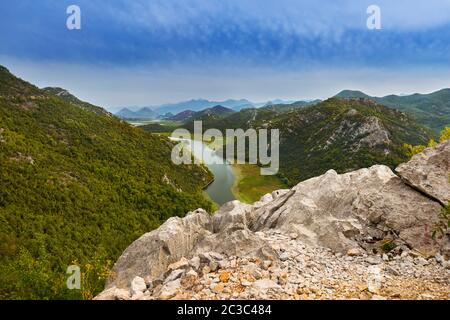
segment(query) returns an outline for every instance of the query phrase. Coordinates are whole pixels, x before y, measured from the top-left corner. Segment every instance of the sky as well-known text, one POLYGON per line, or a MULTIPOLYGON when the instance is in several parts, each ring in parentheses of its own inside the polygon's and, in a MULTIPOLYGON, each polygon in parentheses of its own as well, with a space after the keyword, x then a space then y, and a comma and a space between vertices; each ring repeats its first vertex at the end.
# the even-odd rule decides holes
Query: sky
POLYGON ((361 90, 371 95, 404 94, 417 92, 426 93, 450 86, 450 0, 321 0, 319 6, 317 0, 113 0, 1 0, 0 5, 0 63, 17 75, 41 87, 48 86, 64 87, 82 99, 113 110, 123 106, 148 106, 197 98, 219 100, 244 98, 257 102, 276 99, 297 100, 329 97, 344 89, 361 90), (81 11, 81 30, 69 30, 66 25, 67 9, 71 5, 78 5, 81 11), (381 29, 368 29, 367 24, 369 5, 376 5, 380 8, 381 29))

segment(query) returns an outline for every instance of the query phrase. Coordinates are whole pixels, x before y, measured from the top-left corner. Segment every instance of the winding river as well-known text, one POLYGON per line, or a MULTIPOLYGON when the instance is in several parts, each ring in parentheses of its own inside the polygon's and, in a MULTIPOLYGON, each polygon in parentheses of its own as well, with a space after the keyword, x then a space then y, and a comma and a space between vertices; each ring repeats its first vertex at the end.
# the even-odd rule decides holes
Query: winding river
POLYGON ((195 157, 199 159, 203 159, 203 161, 208 168, 214 175, 214 180, 205 190, 211 199, 219 205, 221 205, 225 203, 236 199, 232 192, 232 188, 236 178, 230 164, 223 161, 223 159, 216 154, 213 149, 209 148, 205 143, 195 140, 180 139, 170 138, 174 141, 183 141, 195 157))

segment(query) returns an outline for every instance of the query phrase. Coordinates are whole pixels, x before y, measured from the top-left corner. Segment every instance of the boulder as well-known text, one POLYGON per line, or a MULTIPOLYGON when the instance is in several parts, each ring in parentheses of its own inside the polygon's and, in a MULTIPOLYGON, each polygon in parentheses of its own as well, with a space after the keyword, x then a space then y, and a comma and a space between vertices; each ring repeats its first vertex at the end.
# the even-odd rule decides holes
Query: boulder
POLYGON ((408 162, 400 165, 396 170, 399 176, 409 185, 437 200, 444 205, 448 204, 450 200, 450 140, 448 140, 432 148, 425 149, 422 153, 416 155, 408 162))
POLYGON ((213 219, 213 229, 216 234, 223 231, 227 228, 233 228, 234 230, 238 229, 242 229, 246 228, 247 222, 247 214, 251 211, 252 207, 251 205, 248 205, 236 200, 237 201, 232 201, 225 204, 214 214, 213 219))
POLYGON ((128 290, 124 289, 120 289, 116 287, 113 286, 106 290, 105 290, 94 298, 94 300, 128 300, 131 298, 130 293, 128 290))
MULTIPOLYGON (((401 179, 389 167, 380 165, 343 174, 331 170, 323 175, 300 183, 290 190, 280 190, 264 196, 254 206, 235 201, 225 204, 211 217, 201 208, 183 218, 171 218, 158 229, 144 235, 129 246, 115 264, 106 289, 96 299, 130 299, 130 289, 133 296, 142 295, 146 278, 152 279, 153 295, 160 299, 176 298, 182 281, 194 286, 196 280, 193 269, 204 274, 236 264, 232 257, 239 257, 240 265, 246 265, 252 260, 262 262, 261 267, 266 273, 274 265, 289 263, 296 260, 296 252, 286 252, 282 246, 273 244, 273 237, 300 244, 297 248, 300 253, 305 246, 327 248, 335 253, 335 257, 347 255, 345 259, 356 259, 371 253, 376 243, 395 243, 406 256, 410 252, 417 252, 421 256, 435 255, 440 249, 443 264, 449 265, 450 245, 448 236, 433 240, 432 234, 438 222, 442 204, 449 201, 450 186, 448 181, 450 142, 445 142, 432 149, 428 149, 397 169, 401 179), (363 248, 372 249, 365 253, 363 248)), ((276 289, 280 286, 269 279, 259 279, 260 275, 250 270, 257 282, 247 284, 261 290, 276 289)), ((363 261, 371 269, 390 263, 389 258, 369 257, 363 261)))
POLYGON ((119 288, 129 288, 131 281, 137 276, 141 277, 150 276, 154 279, 160 278, 166 272, 167 268, 170 264, 178 261, 183 257, 189 256, 194 248, 200 240, 212 233, 212 218, 203 210, 198 210, 189 214, 184 218, 174 217, 169 219, 158 229, 144 235, 129 246, 123 253, 115 264, 112 269, 111 275, 107 283, 107 288, 115 286, 119 288))
POLYGON ((323 246, 344 253, 353 248, 358 247, 362 238, 369 236, 379 238, 394 234, 410 246, 427 253, 433 253, 439 248, 439 244, 431 239, 432 231, 438 219, 438 214, 441 208, 439 204, 406 185, 388 167, 378 165, 370 168, 340 175, 332 169, 323 175, 306 181, 299 184, 283 196, 256 210, 247 217, 251 230, 256 231, 271 228, 280 229, 288 233, 293 232, 297 233, 302 240, 313 245, 323 246))

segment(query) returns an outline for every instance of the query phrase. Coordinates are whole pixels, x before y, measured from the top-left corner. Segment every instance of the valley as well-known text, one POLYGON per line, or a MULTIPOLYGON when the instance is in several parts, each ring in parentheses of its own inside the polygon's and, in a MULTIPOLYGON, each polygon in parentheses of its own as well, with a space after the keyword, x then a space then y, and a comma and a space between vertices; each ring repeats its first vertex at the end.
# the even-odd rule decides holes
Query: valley
MULTIPOLYGON (((113 262, 128 245, 144 233, 155 229, 173 216, 181 217, 198 207, 212 213, 235 199, 244 204, 258 203, 260 199, 275 190, 285 190, 300 182, 334 169, 340 174, 382 163, 392 168, 411 157, 404 146, 426 145, 434 135, 433 130, 417 122, 414 117, 366 98, 341 97, 318 101, 233 109, 217 105, 203 110, 173 115, 168 118, 121 120, 102 108, 80 100, 62 88, 38 88, 14 76, 6 68, 0 67, 0 160, 2 168, 0 176, 0 215, 2 223, 0 229, 0 299, 91 299, 103 288, 113 262), (274 176, 260 176, 260 165, 174 165, 169 158, 174 143, 167 138, 177 127, 192 130, 194 121, 202 121, 204 130, 277 128, 281 131, 280 173, 274 176), (84 291, 69 291, 65 286, 65 268, 71 264, 78 265, 88 272, 83 277, 84 291), (39 280, 29 283, 30 278, 39 280)), ((210 158, 218 157, 216 150, 227 146, 226 138, 210 142, 207 136, 205 141, 188 140, 191 145, 206 144, 210 158)))

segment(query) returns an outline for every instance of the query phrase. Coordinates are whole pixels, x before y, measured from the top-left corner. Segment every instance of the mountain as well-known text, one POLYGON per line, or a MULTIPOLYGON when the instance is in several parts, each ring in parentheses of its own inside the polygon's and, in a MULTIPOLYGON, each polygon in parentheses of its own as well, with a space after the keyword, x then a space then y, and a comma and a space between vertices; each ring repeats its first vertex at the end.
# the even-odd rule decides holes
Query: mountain
MULTIPOLYGON (((224 132, 225 129, 271 128, 280 130, 280 170, 279 174, 288 185, 325 173, 328 169, 334 169, 341 173, 377 164, 383 164, 393 167, 406 160, 407 156, 403 147, 404 143, 415 145, 420 144, 426 144, 430 137, 429 131, 403 112, 378 104, 370 100, 332 98, 314 105, 297 108, 287 112, 274 110, 273 108, 245 109, 221 119, 211 119, 203 123, 203 129, 216 128, 224 132)), ((192 121, 182 126, 190 131, 194 130, 192 121)))
POLYGON ((195 120, 214 120, 221 119, 235 112, 235 111, 229 108, 219 105, 200 111, 194 114, 192 118, 195 120))
POLYGON ((107 261, 115 260, 125 248, 141 234, 155 228, 172 216, 180 216, 200 206, 211 207, 211 203, 203 197, 202 190, 212 179, 211 173, 204 167, 174 165, 171 160, 172 143, 166 138, 149 134, 138 128, 133 127, 104 111, 96 112, 101 108, 90 109, 62 89, 40 89, 14 76, 4 66, 0 69, 0 299, 50 299, 89 298, 103 287, 106 272, 111 265, 107 261), (68 291, 65 284, 67 267, 74 264, 80 265, 84 274, 82 290, 68 291))
POLYGON ((371 97, 360 91, 354 90, 343 90, 334 97, 341 98, 371 98, 371 97))
POLYGON ((245 107, 249 106, 253 106, 253 103, 245 99, 236 100, 230 99, 223 101, 211 101, 204 99, 194 99, 188 101, 170 104, 164 104, 160 106, 154 108, 155 112, 160 113, 172 112, 172 113, 176 114, 187 110, 191 110, 196 112, 219 105, 229 108, 239 110, 245 107))
POLYGON ((119 111, 119 112, 115 114, 122 119, 131 120, 149 120, 158 118, 158 113, 154 111, 149 107, 145 107, 135 111, 133 111, 128 108, 124 108, 119 111))
POLYGON ((128 108, 124 108, 115 114, 120 118, 125 119, 133 119, 135 116, 135 112, 131 110, 128 108))
POLYGON ((280 113, 286 112, 293 111, 298 108, 302 108, 302 107, 314 105, 322 101, 320 100, 313 100, 309 101, 300 101, 288 103, 270 104, 267 105, 259 109, 265 109, 274 111, 280 113))
POLYGON ((186 121, 192 117, 193 117, 196 112, 191 110, 185 110, 169 118, 171 120, 175 121, 179 121, 183 122, 186 121))
POLYGON ((450 89, 444 89, 428 94, 396 95, 390 95, 383 97, 373 97, 359 91, 353 91, 345 90, 338 94, 337 97, 354 98, 364 98, 371 99, 381 104, 403 111, 410 113, 417 121, 431 129, 433 133, 437 135, 444 127, 450 125, 450 89))
POLYGON ((386 166, 378 165, 339 175, 333 170, 298 184, 290 190, 278 190, 268 194, 252 205, 234 201, 224 205, 212 215, 202 209, 197 209, 185 218, 169 220, 156 230, 145 234, 127 248, 116 262, 112 271, 114 275, 96 300, 206 300, 253 299, 257 300, 304 299, 346 299, 368 300, 429 299, 446 300, 450 291, 450 280, 448 276, 450 250, 448 237, 434 238, 432 232, 440 222, 439 214, 443 208, 433 192, 437 190, 444 200, 450 200, 450 182, 447 177, 449 170, 450 140, 414 158, 395 173, 386 166))
POLYGON ((66 101, 74 105, 87 110, 97 113, 101 115, 107 115, 111 116, 111 114, 109 113, 104 109, 100 107, 92 105, 92 104, 82 101, 73 95, 68 91, 62 88, 56 87, 47 87, 42 89, 44 92, 57 96, 66 101))
MULTIPOLYGON (((181 127, 194 131, 194 121, 202 121, 203 125, 207 127, 213 127, 213 125, 222 125, 230 115, 237 113, 233 110, 219 105, 194 113, 181 127)), ((243 109, 246 110, 248 109, 243 109)))
POLYGON ((166 113, 162 115, 159 115, 158 114, 157 119, 164 120, 170 120, 173 116, 174 118, 174 114, 170 112, 166 113))

